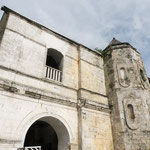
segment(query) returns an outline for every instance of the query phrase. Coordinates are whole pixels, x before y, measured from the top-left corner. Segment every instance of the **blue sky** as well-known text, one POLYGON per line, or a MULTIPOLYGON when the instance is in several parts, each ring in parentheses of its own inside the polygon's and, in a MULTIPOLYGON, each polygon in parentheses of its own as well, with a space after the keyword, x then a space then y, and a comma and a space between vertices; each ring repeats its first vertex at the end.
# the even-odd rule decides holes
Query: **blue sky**
MULTIPOLYGON (((114 37, 122 42, 128 42, 138 50, 141 54, 146 68, 147 74, 150 78, 150 0, 88 0, 28 0, 0 0, 0 6, 4 5, 33 20, 55 31, 68 37, 93 49, 97 47, 104 49, 114 37)), ((0 16, 2 15, 3 11, 0 11, 0 16)))

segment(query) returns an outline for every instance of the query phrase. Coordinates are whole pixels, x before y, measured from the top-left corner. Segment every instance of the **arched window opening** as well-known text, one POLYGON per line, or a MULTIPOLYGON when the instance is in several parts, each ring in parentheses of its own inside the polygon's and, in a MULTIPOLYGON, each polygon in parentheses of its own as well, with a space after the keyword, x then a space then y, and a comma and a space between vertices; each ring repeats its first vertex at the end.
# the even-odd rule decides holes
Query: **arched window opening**
POLYGON ((133 105, 129 104, 127 105, 128 113, 128 117, 133 120, 135 119, 135 117, 133 105))
POLYGON ((142 69, 140 69, 140 73, 141 77, 144 82, 146 81, 146 78, 142 69))
POLYGON ((46 65, 46 78, 57 81, 61 82, 62 80, 62 76, 63 60, 63 55, 58 51, 54 49, 50 48, 50 50, 49 48, 47 52, 46 65))
POLYGON ((125 68, 120 68, 120 72, 121 78, 122 79, 124 80, 126 77, 125 68))
POLYGON ((58 69, 59 69, 59 65, 55 60, 54 58, 48 55, 47 56, 46 65, 53 68, 58 69))

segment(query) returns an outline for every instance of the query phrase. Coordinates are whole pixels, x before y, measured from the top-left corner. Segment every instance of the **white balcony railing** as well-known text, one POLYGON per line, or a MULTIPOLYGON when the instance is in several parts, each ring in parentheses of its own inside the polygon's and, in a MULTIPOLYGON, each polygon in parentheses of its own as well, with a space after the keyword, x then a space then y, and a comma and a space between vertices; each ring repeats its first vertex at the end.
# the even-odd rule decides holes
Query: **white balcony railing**
POLYGON ((41 150, 41 146, 29 146, 31 147, 18 148, 17 150, 41 150))
POLYGON ((41 146, 32 146, 30 147, 25 147, 25 150, 41 150, 41 146))
POLYGON ((59 70, 48 66, 46 66, 46 78, 60 82, 61 82, 62 75, 62 71, 59 70))

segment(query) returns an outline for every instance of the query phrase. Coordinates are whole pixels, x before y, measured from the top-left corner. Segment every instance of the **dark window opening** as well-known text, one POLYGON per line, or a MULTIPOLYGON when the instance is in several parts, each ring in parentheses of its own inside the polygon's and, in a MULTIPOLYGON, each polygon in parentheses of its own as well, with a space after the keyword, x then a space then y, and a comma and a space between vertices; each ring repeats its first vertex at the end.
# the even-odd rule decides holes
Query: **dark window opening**
POLYGON ((46 66, 46 78, 60 82, 62 82, 62 76, 63 60, 63 55, 58 51, 54 49, 50 49, 52 48, 48 49, 47 53, 46 66))
POLYGON ((47 55, 46 65, 53 68, 58 69, 59 69, 59 64, 55 61, 54 57, 53 59, 50 55, 47 55))
POLYGON ((53 67, 51 68, 57 69, 62 71, 63 55, 58 51, 54 49, 50 48, 51 49, 48 49, 47 53, 46 66, 53 67))
POLYGON ((43 121, 36 121, 29 129, 26 136, 25 140, 24 147, 33 146, 41 146, 41 150, 58 150, 58 140, 55 130, 47 123, 43 121))
POLYGON ((141 77, 144 82, 146 81, 146 78, 142 69, 140 69, 140 73, 141 77))
POLYGON ((129 104, 127 106, 128 110, 128 114, 130 119, 134 120, 135 118, 134 110, 133 105, 129 104))

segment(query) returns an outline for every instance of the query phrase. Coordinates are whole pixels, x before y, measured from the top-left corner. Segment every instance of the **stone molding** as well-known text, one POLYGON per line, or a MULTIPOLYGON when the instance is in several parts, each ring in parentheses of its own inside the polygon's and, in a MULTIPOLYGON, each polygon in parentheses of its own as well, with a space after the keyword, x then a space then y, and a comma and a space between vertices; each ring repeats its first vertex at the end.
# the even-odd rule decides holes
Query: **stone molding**
POLYGON ((0 80, 0 89, 1 91, 5 91, 20 95, 28 97, 35 99, 39 99, 41 100, 50 102, 65 105, 71 107, 77 108, 82 107, 103 112, 110 113, 110 110, 108 106, 104 104, 85 99, 78 99, 77 103, 76 101, 75 103, 71 98, 60 95, 55 94, 57 93, 51 93, 54 95, 53 97, 48 95, 42 91, 38 90, 40 89, 31 88, 31 90, 30 91, 30 87, 26 87, 22 85, 19 85, 15 83, 11 83, 7 81, 0 80), (58 99, 57 97, 58 95, 58 99))

